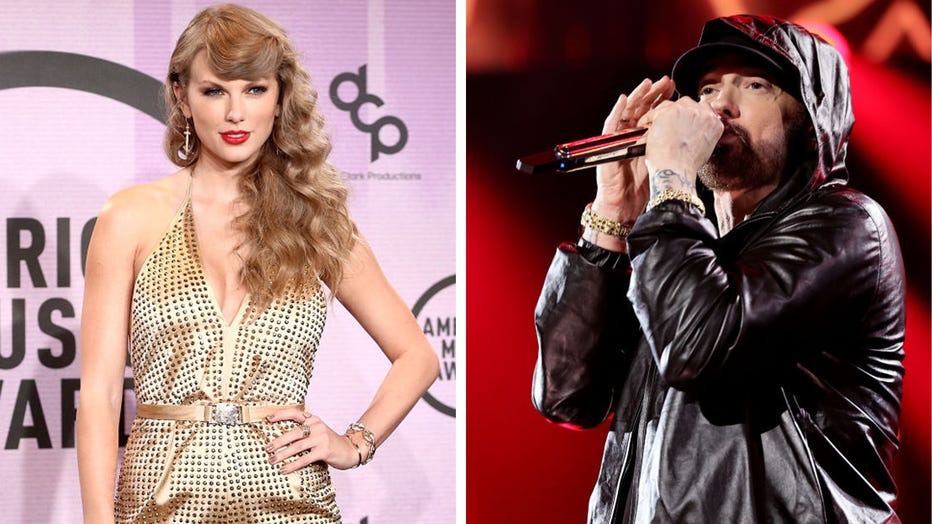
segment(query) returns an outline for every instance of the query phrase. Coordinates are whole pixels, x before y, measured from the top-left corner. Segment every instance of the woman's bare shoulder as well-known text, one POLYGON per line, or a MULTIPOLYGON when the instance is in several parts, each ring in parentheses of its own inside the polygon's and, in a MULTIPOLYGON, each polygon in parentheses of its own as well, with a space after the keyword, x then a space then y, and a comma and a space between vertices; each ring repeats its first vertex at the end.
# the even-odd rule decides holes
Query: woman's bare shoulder
POLYGON ((95 229, 110 237, 133 244, 139 248, 152 243, 152 237, 161 233, 169 223, 184 200, 186 194, 189 175, 188 170, 184 169, 152 182, 137 185, 118 191, 109 198, 99 213, 95 229))
POLYGON ((186 194, 189 175, 186 169, 151 182, 132 186, 114 193, 107 201, 101 211, 101 215, 116 215, 122 220, 128 219, 149 222, 167 213, 173 215, 184 199, 186 194))

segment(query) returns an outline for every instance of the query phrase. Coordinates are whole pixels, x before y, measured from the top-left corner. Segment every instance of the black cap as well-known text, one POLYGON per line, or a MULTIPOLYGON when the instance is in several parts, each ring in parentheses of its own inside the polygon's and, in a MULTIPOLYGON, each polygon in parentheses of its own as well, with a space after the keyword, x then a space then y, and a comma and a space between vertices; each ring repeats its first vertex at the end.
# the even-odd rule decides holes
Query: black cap
POLYGON ((671 76, 680 95, 696 98, 698 86, 701 77, 710 70, 713 61, 728 55, 737 56, 747 60, 751 64, 761 67, 773 74, 775 83, 792 95, 799 98, 799 73, 795 66, 780 52, 754 40, 733 27, 723 27, 715 23, 721 20, 713 20, 704 27, 699 45, 680 56, 674 65, 671 76))

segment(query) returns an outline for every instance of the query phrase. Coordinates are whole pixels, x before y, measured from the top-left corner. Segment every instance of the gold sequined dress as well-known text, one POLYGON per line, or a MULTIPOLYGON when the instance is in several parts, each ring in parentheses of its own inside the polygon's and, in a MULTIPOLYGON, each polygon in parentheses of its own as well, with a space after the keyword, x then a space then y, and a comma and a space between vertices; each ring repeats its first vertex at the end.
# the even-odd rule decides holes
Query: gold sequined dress
MULTIPOLYGON (((199 405, 222 402, 250 405, 303 405, 326 315, 326 302, 321 287, 304 295, 293 293, 277 298, 267 309, 256 311, 247 294, 235 318, 228 324, 208 284, 198 250, 189 188, 187 197, 155 250, 144 263, 134 285, 131 309, 131 356, 137 403, 157 405, 199 405)), ((265 446, 277 436, 297 425, 291 422, 259 422, 233 425, 191 420, 164 420, 137 418, 133 423, 120 470, 115 502, 116 522, 151 523, 328 523, 341 522, 327 467, 316 463, 284 476, 269 461, 265 446)))

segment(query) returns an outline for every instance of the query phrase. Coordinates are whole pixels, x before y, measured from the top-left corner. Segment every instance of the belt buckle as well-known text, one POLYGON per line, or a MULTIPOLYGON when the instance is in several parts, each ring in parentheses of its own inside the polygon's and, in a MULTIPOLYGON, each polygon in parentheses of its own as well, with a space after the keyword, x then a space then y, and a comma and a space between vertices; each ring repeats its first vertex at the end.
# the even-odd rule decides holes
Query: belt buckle
POLYGON ((242 406, 238 404, 222 403, 210 404, 211 408, 210 415, 210 422, 226 425, 238 425, 243 423, 242 410, 242 406))

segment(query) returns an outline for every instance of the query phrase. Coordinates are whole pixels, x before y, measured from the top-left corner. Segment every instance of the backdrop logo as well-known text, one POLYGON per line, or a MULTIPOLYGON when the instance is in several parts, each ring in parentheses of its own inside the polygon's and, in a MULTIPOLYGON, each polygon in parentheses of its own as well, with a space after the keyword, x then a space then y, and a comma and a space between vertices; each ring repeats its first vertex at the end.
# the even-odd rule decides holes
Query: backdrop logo
POLYGON ((126 104, 164 123, 165 113, 159 106, 162 88, 161 82, 141 72, 114 62, 79 54, 50 51, 16 51, 0 53, 0 89, 27 87, 55 87, 73 89, 106 97, 126 104))
MULTIPOLYGON (((56 217, 54 229, 37 217, 6 216, 6 239, 7 293, 11 295, 12 314, 10 319, 2 318, 12 332, 12 344, 0 343, 0 372, 24 366, 28 352, 37 351, 39 365, 48 370, 69 368, 76 361, 76 335, 57 319, 74 319, 76 308, 68 299, 59 297, 73 287, 69 270, 75 258, 69 248, 73 230, 80 230, 80 262, 83 275, 89 241, 96 219, 80 219, 78 227, 73 228, 72 216, 56 217), (57 341, 62 349, 48 347, 34 349, 27 342, 27 328, 31 325, 57 341), (54 230, 57 246, 53 267, 44 266, 40 257, 47 247, 46 238, 54 230), (46 278, 54 273, 55 279, 46 278)), ((52 87, 72 89, 103 96, 126 104, 164 123, 164 113, 158 106, 162 84, 158 80, 123 65, 89 56, 53 51, 15 51, 0 53, 0 90, 29 87, 52 87)), ((23 439, 34 439, 39 449, 53 448, 48 421, 56 417, 61 421, 61 448, 75 447, 75 412, 80 382, 75 376, 58 377, 60 410, 44 408, 40 391, 55 387, 51 372, 41 371, 33 378, 21 378, 18 383, 0 373, 0 392, 5 405, 14 404, 3 449, 19 449, 23 439)), ((124 421, 127 405, 125 401, 120 409, 119 444, 125 445, 127 437, 124 421)), ((133 391, 133 379, 125 377, 123 391, 133 391)))
POLYGON ((359 69, 358 73, 346 72, 337 75, 330 84, 330 98, 337 108, 350 112, 350 118, 355 127, 363 132, 371 134, 371 162, 377 160, 380 153, 393 154, 400 152, 406 144, 408 137, 408 131, 403 121, 396 116, 386 115, 371 123, 363 123, 359 113, 361 108, 366 104, 371 104, 379 108, 385 103, 379 96, 369 93, 367 89, 367 67, 364 63, 359 69), (394 126, 399 136, 393 145, 388 145, 382 142, 381 135, 384 126, 394 126), (352 83, 356 89, 356 97, 348 101, 341 98, 339 92, 340 88, 343 83, 352 83))
POLYGON ((451 275, 434 284, 417 300, 412 310, 424 333, 438 352, 440 363, 439 377, 423 397, 425 401, 443 414, 455 417, 455 345, 456 325, 454 292, 455 276, 451 275))

